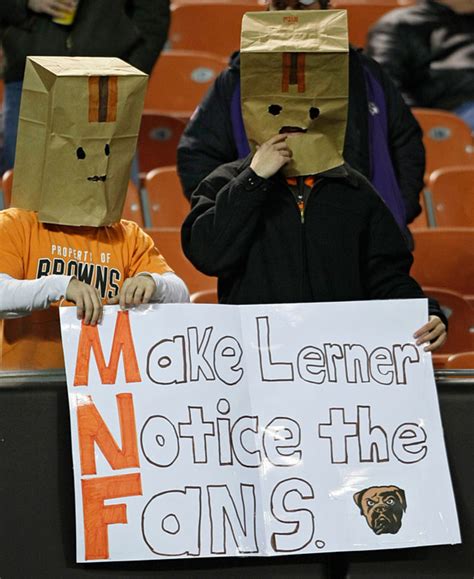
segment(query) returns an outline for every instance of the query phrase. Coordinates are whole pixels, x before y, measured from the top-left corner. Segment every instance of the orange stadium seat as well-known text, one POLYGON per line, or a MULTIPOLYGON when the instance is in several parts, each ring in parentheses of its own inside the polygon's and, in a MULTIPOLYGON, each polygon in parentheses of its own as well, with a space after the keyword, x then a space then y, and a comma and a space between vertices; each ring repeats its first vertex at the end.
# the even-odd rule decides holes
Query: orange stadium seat
POLYGON ((241 23, 244 12, 261 10, 266 7, 257 3, 250 4, 246 2, 233 1, 220 3, 213 2, 181 3, 172 7, 169 41, 170 46, 173 50, 180 49, 209 52, 219 54, 228 59, 232 53, 240 48, 240 41, 241 23))
POLYGON ((126 198, 123 210, 122 218, 127 220, 134 221, 141 227, 145 226, 144 225, 144 221, 140 198, 140 195, 138 189, 132 181, 129 181, 126 198))
POLYGON ((207 276, 196 270, 183 253, 181 245, 181 234, 179 228, 153 228, 145 230, 153 239, 156 246, 167 262, 177 275, 183 279, 187 286, 191 294, 203 290, 215 289, 216 285, 216 278, 207 276))
POLYGON ((217 304, 218 302, 217 289, 213 289, 209 290, 204 290, 197 292, 193 293, 190 297, 190 302, 194 303, 217 304))
POLYGON ((446 369, 474 369, 474 350, 469 352, 464 352, 456 354, 449 356, 444 367, 446 369))
POLYGON ((416 280, 423 286, 442 288, 458 292, 472 304, 474 300, 474 228, 431 228, 413 230, 415 247, 414 252, 414 262, 411 273, 416 280))
POLYGON ((474 164, 471 166, 456 166, 440 169, 431 174, 428 185, 431 194, 433 211, 434 223, 436 226, 459 227, 474 227, 474 164))
POLYGON ((152 109, 173 114, 181 118, 189 119, 193 111, 200 102, 217 75, 227 66, 228 59, 217 55, 202 52, 170 50, 162 53, 150 77, 145 102, 145 109, 152 109))
POLYGON ((139 167, 142 178, 151 170, 158 167, 167 166, 176 164, 176 154, 178 143, 185 126, 185 122, 181 119, 162 113, 154 111, 144 111, 142 117, 137 146, 139 167))
POLYGON ((468 165, 474 165, 474 152, 473 141, 470 128, 463 120, 454 114, 444 110, 415 108, 411 110, 417 119, 423 131, 423 139, 426 150, 426 175, 430 175, 435 170, 449 166, 468 165))
POLYGON ((428 227, 428 218, 427 214, 425 201, 424 192, 421 192, 419 200, 422 210, 420 214, 415 218, 413 222, 409 224, 409 229, 412 231, 416 229, 428 227))
POLYGON ((145 186, 148 198, 148 203, 152 227, 180 227, 190 210, 190 205, 183 193, 175 166, 156 168, 146 175, 145 186))
POLYGON ((442 355, 445 363, 450 354, 474 350, 474 308, 458 293, 446 289, 423 286, 425 294, 437 300, 448 319, 449 327, 448 335, 446 343, 435 353, 438 361, 442 355))
POLYGON ((8 208, 11 204, 11 200, 13 181, 13 170, 11 169, 4 172, 2 176, 2 186, 3 198, 4 208, 8 208))

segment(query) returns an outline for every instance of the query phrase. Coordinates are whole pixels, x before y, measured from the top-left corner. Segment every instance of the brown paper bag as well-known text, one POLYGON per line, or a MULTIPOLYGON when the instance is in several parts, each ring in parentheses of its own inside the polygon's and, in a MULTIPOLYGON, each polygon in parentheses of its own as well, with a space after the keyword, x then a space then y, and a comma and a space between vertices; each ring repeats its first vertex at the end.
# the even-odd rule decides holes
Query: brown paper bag
POLYGON ((135 151, 148 76, 118 58, 64 57, 28 57, 22 95, 14 172, 15 176, 12 195, 12 205, 38 212, 39 221, 65 225, 88 226, 102 226, 117 222, 121 216, 129 179, 131 164, 135 151))
POLYGON ((292 160, 284 169, 286 176, 311 175, 339 166, 344 162, 342 156, 347 119, 348 97, 348 39, 346 10, 307 10, 303 11, 279 11, 248 13, 243 17, 241 45, 241 94, 244 123, 248 139, 253 149, 278 133, 289 133, 288 143, 293 155, 292 160))

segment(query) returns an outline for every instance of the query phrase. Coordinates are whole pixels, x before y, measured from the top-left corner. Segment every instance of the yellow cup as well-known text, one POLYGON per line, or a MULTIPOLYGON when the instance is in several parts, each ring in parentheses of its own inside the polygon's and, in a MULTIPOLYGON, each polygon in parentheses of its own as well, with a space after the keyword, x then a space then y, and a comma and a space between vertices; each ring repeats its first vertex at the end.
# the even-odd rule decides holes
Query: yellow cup
POLYGON ((64 12, 62 16, 53 18, 53 22, 57 24, 68 26, 72 24, 74 21, 77 9, 77 3, 76 6, 73 10, 68 12, 64 12))

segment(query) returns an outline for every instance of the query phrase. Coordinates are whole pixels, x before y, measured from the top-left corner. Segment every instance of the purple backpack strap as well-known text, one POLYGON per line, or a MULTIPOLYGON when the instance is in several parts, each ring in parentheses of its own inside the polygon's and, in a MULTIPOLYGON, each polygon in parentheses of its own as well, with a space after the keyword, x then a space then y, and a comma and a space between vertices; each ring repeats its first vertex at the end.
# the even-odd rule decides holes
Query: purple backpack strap
POLYGON ((241 107, 241 98, 240 83, 238 83, 232 96, 231 105, 231 118, 233 134, 238 153, 239 158, 245 158, 250 153, 250 149, 247 138, 243 121, 241 107))
POLYGON ((369 149, 371 172, 371 182, 390 210, 401 228, 406 228, 406 210, 401 192, 391 159, 388 142, 388 129, 387 110, 384 91, 381 85, 365 65, 363 68, 366 82, 369 112, 368 117, 369 141, 369 149))

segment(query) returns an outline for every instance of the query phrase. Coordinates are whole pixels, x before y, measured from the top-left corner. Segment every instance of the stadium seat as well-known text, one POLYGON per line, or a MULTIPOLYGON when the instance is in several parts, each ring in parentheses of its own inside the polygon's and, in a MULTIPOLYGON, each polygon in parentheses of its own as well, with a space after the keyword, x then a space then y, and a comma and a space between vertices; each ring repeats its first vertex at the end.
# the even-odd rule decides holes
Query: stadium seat
POLYGON ((448 335, 446 343, 436 351, 436 356, 446 356, 446 361, 449 355, 456 353, 474 350, 474 308, 460 294, 446 289, 424 286, 423 290, 427 296, 434 298, 438 301, 445 314, 448 319, 449 327, 448 335))
POLYGON ((410 274, 423 286, 442 288, 451 290, 459 293, 472 304, 474 300, 474 228, 431 228, 413 230, 415 247, 414 252, 414 264, 410 274))
POLYGON ((179 228, 152 228, 145 230, 153 239, 157 248, 164 257, 166 261, 179 277, 184 280, 191 294, 203 290, 216 289, 216 278, 207 276, 196 270, 183 253, 181 245, 181 236, 179 228))
MULTIPOLYGON (((204 95, 213 82, 215 78, 228 64, 228 59, 214 54, 200 52, 177 50, 170 50, 162 53, 150 77, 145 102, 145 109, 152 109, 172 114, 184 119, 189 119, 193 111, 201 101, 204 95)), ((201 34, 201 28, 197 27, 201 34)))
POLYGON ((202 51, 221 55, 227 60, 234 51, 239 50, 240 44, 241 23, 244 12, 261 10, 266 7, 257 3, 241 2, 237 1, 217 3, 207 2, 180 3, 172 7, 171 23, 169 35, 169 42, 171 49, 202 51))
POLYGON ((423 131, 423 139, 426 150, 426 175, 428 176, 434 171, 443 167, 463 165, 474 165, 474 148, 470 128, 463 120, 454 114, 444 110, 415 108, 411 110, 417 119, 423 131))
POLYGON ((13 180, 13 170, 11 169, 4 172, 2 176, 2 184, 3 200, 4 208, 8 208, 11 203, 11 199, 13 180))
POLYGON ((213 289, 209 290, 204 290, 197 292, 193 293, 190 297, 190 302, 194 303, 217 304, 218 302, 217 289, 213 289))
POLYGON ((152 227, 181 227, 182 224, 190 209, 189 202, 183 194, 181 186, 175 166, 154 169, 146 175, 145 184, 152 227))
POLYGON ((126 198, 123 210, 122 218, 128 220, 136 222, 140 227, 144 227, 144 221, 143 214, 141 206, 140 195, 138 189, 132 181, 129 181, 126 198))
POLYGON ((474 350, 469 352, 464 352, 456 354, 449 356, 444 367, 446 369, 474 369, 474 350))
POLYGON ((457 166, 440 169, 431 174, 429 181, 428 187, 431 194, 433 211, 434 225, 444 227, 474 227, 474 164, 471 166, 457 166))
POLYGON ((137 146, 140 175, 144 179, 146 174, 154 168, 172 165, 176 165, 176 152, 180 137, 185 127, 185 122, 181 119, 169 115, 154 111, 144 111, 142 117, 137 146))

